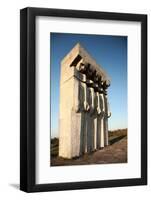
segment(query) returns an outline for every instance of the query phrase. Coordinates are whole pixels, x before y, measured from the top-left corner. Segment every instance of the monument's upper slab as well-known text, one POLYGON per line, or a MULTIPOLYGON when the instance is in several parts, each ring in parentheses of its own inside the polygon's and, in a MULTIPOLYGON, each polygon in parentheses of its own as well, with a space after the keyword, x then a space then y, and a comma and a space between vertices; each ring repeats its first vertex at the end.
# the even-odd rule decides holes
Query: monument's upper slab
POLYGON ((74 66, 82 59, 84 63, 89 63, 93 69, 94 70, 96 70, 97 74, 102 77, 102 80, 105 81, 110 82, 110 79, 106 72, 103 70, 102 66, 101 66, 98 64, 96 62, 88 53, 81 45, 80 43, 77 43, 69 53, 65 56, 61 62, 62 65, 66 64, 66 65, 70 66, 74 66))

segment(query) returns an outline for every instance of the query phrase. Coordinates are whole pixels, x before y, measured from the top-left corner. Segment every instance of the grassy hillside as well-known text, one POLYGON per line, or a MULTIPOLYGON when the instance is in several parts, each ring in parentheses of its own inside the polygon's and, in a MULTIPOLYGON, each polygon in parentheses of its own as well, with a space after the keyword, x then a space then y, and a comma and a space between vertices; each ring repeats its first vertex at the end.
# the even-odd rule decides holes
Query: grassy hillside
MULTIPOLYGON (((123 138, 127 136, 127 129, 117 129, 119 130, 109 131, 109 144, 111 145, 115 143, 116 142, 117 142, 123 138)), ((52 139, 51 140, 51 147, 50 151, 51 157, 56 157, 58 156, 59 146, 59 138, 54 138, 52 139)))
POLYGON ((119 141, 120 140, 125 137, 127 137, 127 129, 117 129, 119 130, 109 131, 109 143, 110 145, 114 144, 114 143, 119 141))

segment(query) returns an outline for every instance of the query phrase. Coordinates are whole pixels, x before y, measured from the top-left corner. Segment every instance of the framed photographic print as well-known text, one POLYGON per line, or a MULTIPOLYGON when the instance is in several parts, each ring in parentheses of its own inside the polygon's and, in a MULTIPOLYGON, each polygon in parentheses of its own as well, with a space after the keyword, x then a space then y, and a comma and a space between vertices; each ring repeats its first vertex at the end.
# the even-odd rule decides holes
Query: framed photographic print
POLYGON ((53 191, 60 190, 82 189, 139 185, 147 185, 147 16, 142 14, 133 14, 70 10, 39 8, 26 8, 21 10, 20 15, 20 134, 20 189, 27 192, 53 191))

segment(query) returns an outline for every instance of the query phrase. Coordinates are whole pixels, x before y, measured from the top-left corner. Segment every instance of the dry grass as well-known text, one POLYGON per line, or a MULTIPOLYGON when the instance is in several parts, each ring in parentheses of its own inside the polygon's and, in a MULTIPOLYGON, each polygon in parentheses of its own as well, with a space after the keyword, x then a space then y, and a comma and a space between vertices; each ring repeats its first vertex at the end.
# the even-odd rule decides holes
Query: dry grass
POLYGON ((120 130, 109 131, 109 141, 110 145, 102 149, 92 153, 86 154, 78 158, 68 159, 61 158, 58 156, 59 146, 59 140, 60 139, 56 138, 51 139, 51 150, 50 148, 51 156, 51 166, 73 165, 92 164, 99 164, 118 163, 123 163, 127 162, 127 129, 118 129, 120 130))

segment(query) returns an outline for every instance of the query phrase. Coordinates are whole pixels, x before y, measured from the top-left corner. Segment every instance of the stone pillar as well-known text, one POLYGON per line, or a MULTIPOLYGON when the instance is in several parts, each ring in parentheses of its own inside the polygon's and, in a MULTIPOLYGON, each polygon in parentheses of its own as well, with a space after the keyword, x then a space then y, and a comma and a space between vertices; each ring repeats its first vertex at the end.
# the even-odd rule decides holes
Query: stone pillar
POLYGON ((93 151, 94 149, 94 112, 95 106, 94 108, 95 94, 93 86, 92 88, 93 82, 91 79, 90 81, 89 81, 91 85, 87 88, 89 88, 89 96, 90 94, 89 98, 90 96, 89 102, 90 108, 88 116, 88 130, 90 141, 90 151, 93 151))
POLYGON ((101 105, 101 109, 100 122, 101 126, 100 137, 100 148, 103 148, 104 146, 104 116, 105 110, 104 97, 103 93, 100 93, 99 97, 100 96, 101 105))
POLYGON ((88 89, 86 83, 86 75, 84 74, 82 74, 83 78, 82 82, 84 93, 84 98, 82 102, 83 104, 83 116, 84 120, 82 121, 84 121, 83 128, 84 126, 82 133, 84 137, 83 150, 84 153, 87 153, 88 151, 88 127, 87 129, 88 123, 88 112, 89 108, 88 99, 88 89))
POLYGON ((88 153, 92 151, 92 143, 91 145, 92 137, 92 119, 91 114, 93 105, 92 104, 92 93, 91 88, 87 86, 87 100, 89 107, 88 111, 87 109, 86 117, 87 119, 86 123, 87 139, 87 151, 88 153))
POLYGON ((60 92, 60 106, 59 129, 59 156, 65 158, 70 158, 77 157, 86 153, 96 150, 101 147, 104 147, 104 145, 108 145, 108 125, 107 123, 109 115, 108 114, 108 109, 107 96, 104 95, 104 92, 107 88, 107 82, 108 78, 106 74, 103 70, 78 43, 61 62, 60 92), (104 80, 101 86, 98 81, 103 79, 104 80), (102 88, 103 92, 100 92, 102 88))
POLYGON ((94 150, 98 149, 97 148, 97 96, 95 91, 94 93, 94 107, 93 122, 93 129, 94 143, 94 150))
POLYGON ((80 155, 80 143, 82 131, 82 126, 81 122, 82 122, 81 105, 82 97, 81 93, 84 91, 81 91, 81 83, 78 78, 79 77, 79 73, 75 67, 70 67, 68 61, 62 63, 61 68, 60 90, 60 116, 59 123, 60 121, 59 127, 60 125, 59 136, 59 156, 67 158, 70 158, 75 157, 80 155))
MULTIPOLYGON (((59 156, 69 158, 73 157, 72 156, 72 134, 68 134, 72 132, 71 122, 76 120, 79 118, 77 117, 76 116, 76 110, 73 109, 72 105, 73 101, 72 96, 71 85, 73 88, 73 81, 71 78, 69 82, 62 83, 62 84, 60 87, 60 116, 59 123, 60 127, 59 134, 60 132, 59 139, 59 156), (68 95, 66 94, 66 90, 68 91, 68 95)), ((76 94, 75 97, 76 98, 78 96, 78 94, 76 94)), ((77 130, 78 132, 79 135, 79 130, 77 130)), ((77 146, 78 144, 76 140, 77 146)), ((76 107, 73 108, 77 109, 76 107)), ((78 112, 77 114, 79 115, 78 112)))
POLYGON ((98 91, 97 91, 96 95, 97 93, 97 149, 101 148, 100 147, 101 135, 101 104, 100 95, 98 91))
POLYGON ((108 94, 104 95, 105 109, 104 122, 104 126, 105 140, 105 146, 108 146, 109 144, 109 143, 108 136, 109 138, 108 133, 108 119, 111 115, 109 108, 109 103, 108 102, 107 95, 108 94))

